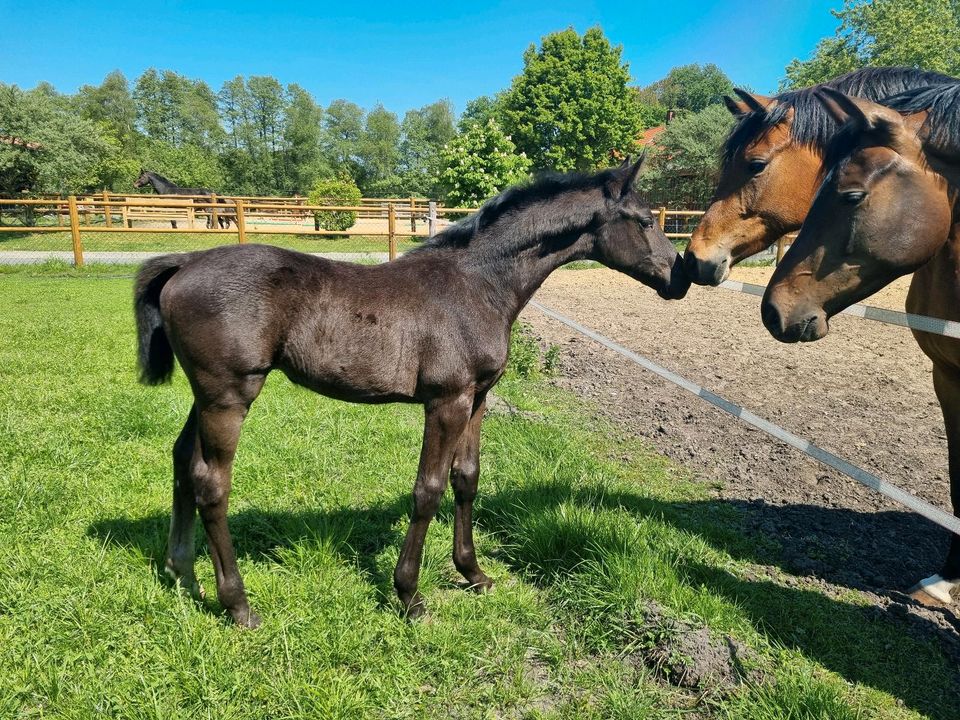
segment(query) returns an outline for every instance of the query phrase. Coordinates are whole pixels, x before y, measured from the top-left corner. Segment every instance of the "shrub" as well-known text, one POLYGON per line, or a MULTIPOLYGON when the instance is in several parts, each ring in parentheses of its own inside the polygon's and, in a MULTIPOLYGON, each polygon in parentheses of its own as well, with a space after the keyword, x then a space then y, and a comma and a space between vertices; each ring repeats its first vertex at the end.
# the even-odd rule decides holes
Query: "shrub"
MULTIPOLYGON (((310 205, 334 205, 357 206, 361 199, 361 191, 352 180, 327 179, 319 181, 307 196, 310 205)), ((357 218, 356 212, 348 211, 315 211, 314 216, 316 230, 343 231, 353 226, 357 218)))

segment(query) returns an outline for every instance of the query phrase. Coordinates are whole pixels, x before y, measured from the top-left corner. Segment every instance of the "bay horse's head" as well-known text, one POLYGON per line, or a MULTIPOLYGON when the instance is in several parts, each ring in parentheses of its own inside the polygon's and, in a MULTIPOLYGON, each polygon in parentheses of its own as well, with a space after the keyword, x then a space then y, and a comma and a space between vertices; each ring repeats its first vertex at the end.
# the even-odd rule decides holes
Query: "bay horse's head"
POLYGON ((942 247, 950 235, 954 219, 956 195, 942 174, 932 170, 921 133, 927 112, 903 115, 885 106, 825 88, 820 91, 820 99, 835 118, 846 123, 828 147, 824 162, 825 176, 798 237, 774 273, 764 296, 761 311, 763 322, 772 335, 783 342, 812 341, 827 335, 829 318, 925 263, 942 247))
POLYGON ((732 265, 768 247, 784 234, 799 227, 802 223, 816 190, 821 161, 809 144, 798 140, 792 130, 796 110, 785 96, 775 98, 760 96, 737 88, 738 101, 725 96, 724 103, 738 121, 726 143, 719 182, 712 202, 692 236, 685 254, 687 271, 694 283, 716 286, 727 278, 732 265))
POLYGON ((150 172, 142 168, 141 169, 140 174, 133 184, 133 187, 140 188, 150 183, 150 172))
POLYGON ((654 217, 648 204, 644 203, 633 185, 646 163, 645 153, 632 165, 628 157, 619 168, 610 171, 604 186, 605 208, 597 219, 598 226, 595 232, 591 258, 611 268, 622 272, 652 288, 664 299, 681 299, 691 284, 684 271, 681 257, 654 217))

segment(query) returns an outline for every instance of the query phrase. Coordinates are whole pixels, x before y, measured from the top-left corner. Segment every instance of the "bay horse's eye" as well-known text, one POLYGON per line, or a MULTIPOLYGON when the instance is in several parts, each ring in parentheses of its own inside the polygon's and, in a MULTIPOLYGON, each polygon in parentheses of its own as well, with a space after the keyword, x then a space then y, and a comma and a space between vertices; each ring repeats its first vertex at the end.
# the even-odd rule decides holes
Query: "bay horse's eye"
POLYGON ((864 191, 856 190, 858 191, 850 191, 842 193, 841 194, 842 199, 847 203, 851 205, 858 205, 866 196, 868 194, 864 191))
POLYGON ((759 159, 748 160, 748 168, 751 173, 755 175, 761 173, 768 165, 767 161, 759 159))

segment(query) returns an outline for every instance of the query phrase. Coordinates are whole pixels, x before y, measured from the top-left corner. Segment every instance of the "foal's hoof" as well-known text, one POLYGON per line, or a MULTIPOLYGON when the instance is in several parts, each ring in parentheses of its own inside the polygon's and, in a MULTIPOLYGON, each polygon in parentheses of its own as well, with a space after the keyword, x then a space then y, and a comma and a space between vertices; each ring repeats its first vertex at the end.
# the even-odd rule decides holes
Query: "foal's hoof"
POLYGON ((418 592, 411 599, 400 598, 403 608, 403 616, 410 621, 416 620, 424 616, 426 611, 426 606, 423 598, 418 592))
POLYGON ((465 585, 465 589, 469 590, 476 593, 481 594, 491 591, 493 589, 494 585, 493 581, 485 575, 482 574, 475 578, 468 579, 465 585))
POLYGON ((919 584, 912 587, 907 593, 909 597, 927 607, 938 608, 945 608, 950 607, 950 603, 945 602, 941 599, 927 592, 925 588, 919 584))
POLYGON ((230 613, 233 619, 238 626, 245 629, 257 629, 261 624, 261 619, 259 615, 254 612, 248 607, 242 610, 231 610, 230 613))
POLYGON ((189 595, 197 600, 201 600, 205 599, 206 595, 204 588, 194 577, 179 574, 173 569, 168 561, 164 569, 164 573, 173 584, 176 589, 189 595))

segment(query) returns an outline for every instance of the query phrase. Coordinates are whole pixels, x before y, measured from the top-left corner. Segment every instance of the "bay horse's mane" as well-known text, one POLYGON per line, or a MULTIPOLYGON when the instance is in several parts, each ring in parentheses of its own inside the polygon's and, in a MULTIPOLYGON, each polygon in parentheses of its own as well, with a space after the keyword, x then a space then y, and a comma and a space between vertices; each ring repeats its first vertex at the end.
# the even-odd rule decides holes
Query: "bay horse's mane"
MULTIPOLYGON (((467 247, 486 229, 509 213, 523 210, 548 200, 556 200, 561 194, 602 189, 613 177, 618 170, 609 169, 594 173, 546 173, 538 176, 531 182, 512 187, 484 203, 477 212, 443 230, 419 247, 407 253, 443 248, 454 249, 467 247)), ((576 213, 549 212, 532 214, 530 218, 538 224, 537 234, 541 236, 561 235, 574 224, 576 213)), ((570 211, 593 213, 595 208, 583 206, 582 201, 570 205, 570 211)), ((503 234, 498 234, 498 242, 503 243, 505 252, 509 253, 513 247, 503 234)), ((513 237, 523 237, 528 233, 514 231, 513 237)))
MULTIPOLYGON (((791 136, 795 142, 809 147, 819 154, 823 154, 838 129, 838 124, 815 95, 818 85, 775 95, 776 105, 768 111, 750 111, 739 119, 724 144, 723 162, 726 167, 752 142, 768 130, 784 120, 792 107, 794 113, 790 129, 791 136)), ((938 73, 903 67, 881 67, 877 68, 865 68, 842 75, 823 84, 847 94, 878 101, 913 88, 957 82, 954 78, 938 73)))
MULTIPOLYGON (((913 88, 880 100, 879 103, 904 114, 927 111, 928 115, 920 129, 926 144, 941 154, 960 157, 960 80, 950 78, 950 82, 929 86, 913 88)), ((824 174, 845 159, 859 147, 862 140, 863 130, 854 123, 845 123, 829 142, 824 152, 822 170, 824 174)), ((882 145, 893 138, 887 136, 891 130, 881 125, 870 131, 872 139, 882 145)))

